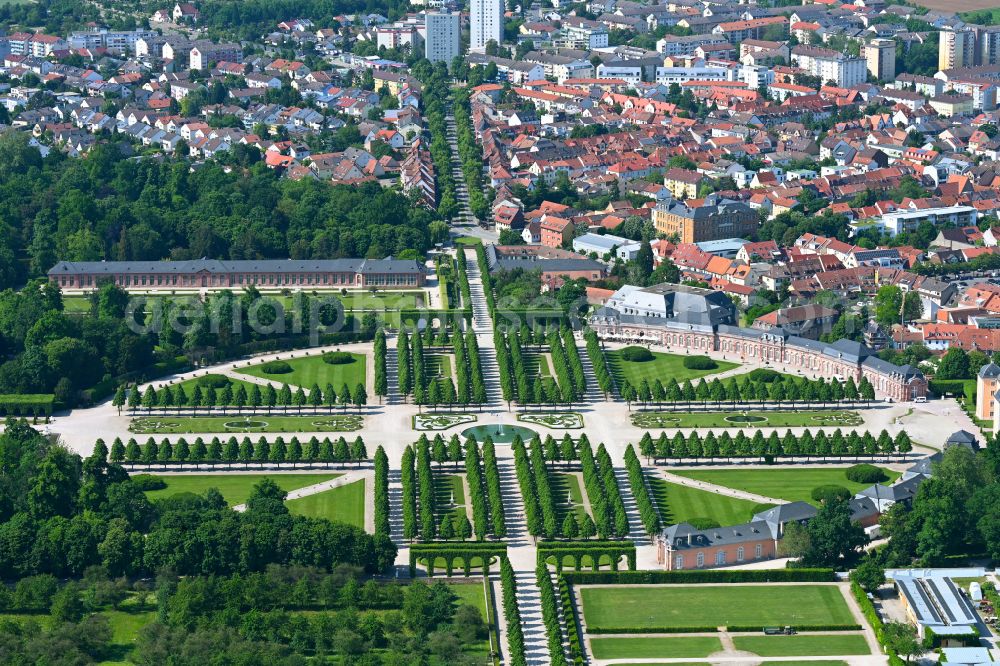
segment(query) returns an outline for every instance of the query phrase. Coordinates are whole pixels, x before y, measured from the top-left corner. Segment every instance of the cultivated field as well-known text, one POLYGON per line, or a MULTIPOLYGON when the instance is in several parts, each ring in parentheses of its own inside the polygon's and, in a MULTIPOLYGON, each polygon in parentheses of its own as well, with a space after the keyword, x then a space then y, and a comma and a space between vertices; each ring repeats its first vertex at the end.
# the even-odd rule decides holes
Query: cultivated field
POLYGON ((948 0, 914 0, 914 4, 925 7, 932 10, 951 12, 962 12, 974 10, 997 8, 997 0, 958 0, 953 2, 948 0))

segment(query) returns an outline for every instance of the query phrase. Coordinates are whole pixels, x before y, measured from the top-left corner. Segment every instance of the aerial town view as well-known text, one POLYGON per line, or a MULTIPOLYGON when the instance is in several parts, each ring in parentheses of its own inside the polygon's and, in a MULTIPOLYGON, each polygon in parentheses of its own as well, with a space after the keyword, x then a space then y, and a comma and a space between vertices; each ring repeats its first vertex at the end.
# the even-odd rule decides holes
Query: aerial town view
POLYGON ((194 0, 0 0, 0 666, 640 666, 957 666, 1000 665, 1000 41, 999 0, 194 0))

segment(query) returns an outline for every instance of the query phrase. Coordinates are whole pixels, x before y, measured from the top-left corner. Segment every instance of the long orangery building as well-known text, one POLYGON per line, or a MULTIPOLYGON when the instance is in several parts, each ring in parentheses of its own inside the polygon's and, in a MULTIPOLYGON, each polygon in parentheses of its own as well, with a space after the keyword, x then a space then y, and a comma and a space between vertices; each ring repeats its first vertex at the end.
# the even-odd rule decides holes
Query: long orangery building
POLYGON ((425 272, 418 261, 389 258, 378 260, 366 259, 264 260, 216 260, 204 259, 185 261, 60 262, 48 271, 49 280, 65 290, 87 291, 96 289, 102 282, 109 281, 129 291, 152 291, 241 289, 252 285, 261 290, 315 288, 339 289, 394 288, 419 288, 425 284, 425 272))
POLYGON ((589 325, 601 339, 638 344, 652 344, 665 347, 668 351, 705 354, 740 362, 757 362, 781 371, 813 378, 870 380, 878 396, 896 401, 908 401, 927 394, 927 380, 919 370, 909 365, 899 366, 879 359, 872 350, 860 343, 848 340, 826 343, 791 335, 779 328, 766 331, 736 326, 736 309, 729 297, 722 292, 673 284, 663 284, 646 288, 627 285, 618 290, 589 318, 589 325))

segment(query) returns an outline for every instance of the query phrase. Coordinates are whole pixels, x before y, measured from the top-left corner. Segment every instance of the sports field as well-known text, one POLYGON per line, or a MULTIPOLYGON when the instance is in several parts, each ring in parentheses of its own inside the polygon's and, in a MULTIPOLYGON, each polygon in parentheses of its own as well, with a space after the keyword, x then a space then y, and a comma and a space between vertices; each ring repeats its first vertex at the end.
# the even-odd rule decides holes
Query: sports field
POLYGON ((733 641, 736 648, 766 657, 791 656, 828 656, 869 655, 871 651, 863 635, 859 633, 848 633, 846 634, 832 634, 777 636, 734 636, 733 641))
MULTIPOLYGON (((680 470, 673 473, 688 478, 746 491, 772 498, 788 501, 804 501, 812 503, 811 493, 814 488, 824 485, 835 485, 844 487, 854 493, 872 485, 853 482, 847 479, 845 468, 799 468, 759 469, 680 470)), ((899 473, 884 468, 885 473, 889 478, 889 483, 899 477, 899 473)))
POLYGON ((634 637, 592 638, 590 643, 594 659, 651 658, 702 658, 721 650, 722 646, 718 637, 702 636, 653 637, 636 636, 634 637))
POLYGON ((834 585, 801 584, 787 585, 762 585, 720 585, 604 586, 580 588, 584 617, 587 626, 607 632, 643 629, 736 626, 792 626, 801 627, 856 623, 840 589, 834 585))
POLYGON ((262 378, 280 385, 286 383, 308 389, 315 384, 324 389, 327 383, 333 384, 334 390, 339 393, 345 383, 352 392, 358 383, 365 383, 366 371, 366 362, 365 355, 352 353, 355 362, 335 365, 324 362, 321 355, 304 357, 286 360, 292 369, 292 373, 270 374, 264 372, 261 365, 238 369, 238 372, 262 378))
POLYGON ((671 525, 696 519, 707 519, 716 521, 720 525, 736 525, 749 520, 756 503, 668 482, 660 478, 649 476, 648 481, 662 520, 665 525, 671 525))
POLYGON ((347 523, 363 529, 365 525, 365 483, 362 479, 342 486, 311 495, 286 501, 290 513, 347 523))
POLYGON ((193 474, 181 475, 155 475, 166 482, 167 487, 161 490, 147 491, 146 494, 149 499, 159 499, 180 493, 187 492, 202 494, 210 488, 217 488, 230 506, 243 503, 247 500, 253 487, 265 478, 271 479, 283 490, 288 491, 312 485, 336 478, 340 474, 248 474, 229 473, 222 475, 193 474))

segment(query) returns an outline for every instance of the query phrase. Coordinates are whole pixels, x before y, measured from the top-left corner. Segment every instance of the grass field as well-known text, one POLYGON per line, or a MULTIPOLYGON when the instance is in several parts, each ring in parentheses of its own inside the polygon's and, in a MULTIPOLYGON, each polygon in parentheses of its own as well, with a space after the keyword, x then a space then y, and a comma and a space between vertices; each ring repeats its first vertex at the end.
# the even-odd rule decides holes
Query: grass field
POLYGON ((732 428, 795 427, 847 427, 863 425, 863 418, 855 411, 830 411, 816 410, 814 411, 798 411, 700 412, 687 413, 679 412, 637 412, 632 414, 633 423, 638 427, 683 428, 727 427, 732 428))
MULTIPOLYGON (((870 485, 852 482, 846 478, 845 468, 799 468, 795 469, 767 469, 687 470, 675 471, 681 476, 788 501, 804 501, 815 503, 811 496, 811 490, 822 485, 840 485, 855 493, 870 485)), ((897 478, 899 474, 888 469, 884 470, 890 481, 897 478)))
POLYGON ((626 638, 591 638, 591 645, 594 659, 653 658, 701 658, 720 651, 722 647, 719 638, 706 636, 650 637, 635 636, 626 638))
POLYGON ((871 651, 863 635, 857 633, 849 634, 800 635, 784 636, 736 636, 732 638, 736 649, 752 652, 764 657, 791 656, 828 656, 869 655, 871 651))
POLYGON ((436 516, 439 525, 446 514, 452 516, 454 526, 454 517, 468 516, 465 505, 466 501, 462 475, 456 474, 434 474, 434 485, 436 516))
MULTIPOLYGON (((182 386, 189 399, 198 383, 198 378, 192 378, 177 383, 173 387, 182 386)), ((234 392, 238 386, 242 386, 249 395, 249 393, 255 384, 252 382, 235 379, 231 377, 227 377, 230 381, 230 387, 234 392)), ((272 381, 275 389, 280 388, 282 381, 272 381)), ((137 413, 145 413, 144 409, 140 408, 137 413)), ((202 387, 203 394, 206 389, 202 387)), ((259 388, 263 388, 261 385, 259 388)))
POLYGON ((690 521, 696 518, 705 518, 714 520, 720 525, 735 525, 748 521, 757 503, 671 483, 657 477, 648 477, 650 487, 664 524, 669 525, 690 521))
POLYGON ((365 525, 365 483, 362 479, 333 489, 324 491, 316 494, 287 501, 286 503, 291 513, 312 517, 347 523, 363 529, 365 525))
POLYGON ((245 503, 254 485, 266 478, 270 478, 283 490, 288 491, 312 485, 336 478, 340 474, 279 474, 275 475, 259 474, 242 474, 204 475, 192 474, 190 475, 163 475, 157 477, 163 479, 168 486, 164 489, 145 492, 149 499, 159 499, 185 492, 201 494, 210 488, 217 488, 230 506, 245 503))
POLYGON ((320 355, 290 359, 286 362, 292 367, 292 372, 281 374, 268 374, 263 371, 260 365, 239 369, 238 372, 262 378, 278 384, 287 383, 308 389, 316 383, 322 390, 328 382, 333 385, 335 391, 339 393, 345 382, 352 392, 358 383, 365 383, 366 373, 366 360, 364 354, 352 354, 355 360, 351 363, 336 365, 325 363, 320 355))
POLYGON ((454 379, 452 369, 454 363, 452 354, 438 353, 435 353, 426 355, 427 376, 432 379, 439 376, 443 379, 454 379))
POLYGON ((582 519, 586 512, 583 497, 583 491, 578 477, 574 474, 550 474, 551 489, 556 502, 557 520, 560 529, 567 512, 571 510, 575 512, 578 520, 582 519))
POLYGON ((546 354, 542 353, 522 353, 526 377, 533 377, 537 376, 546 377, 552 376, 550 371, 548 358, 546 354))
MULTIPOLYGON (((363 424, 363 417, 357 414, 346 413, 333 415, 325 414, 305 416, 275 416, 263 415, 246 417, 240 416, 218 417, 156 416, 134 418, 130 426, 130 431, 139 434, 235 433, 282 432, 347 432, 359 430, 363 424)), ((302 410, 306 413, 311 409, 307 407, 302 410)))
POLYGON ((664 382, 672 377, 680 382, 723 372, 739 366, 737 363, 717 361, 718 367, 712 370, 694 370, 685 368, 683 364, 684 356, 671 354, 653 352, 654 359, 644 362, 637 362, 627 361, 622 358, 620 349, 606 352, 606 356, 611 372, 619 386, 623 380, 627 380, 637 388, 643 379, 647 379, 651 383, 657 378, 664 382))
POLYGON ((766 585, 701 585, 627 586, 623 587, 605 586, 580 588, 586 625, 613 631, 665 627, 693 627, 735 625, 783 626, 788 625, 804 627, 811 625, 851 624, 855 621, 839 588, 832 585, 791 585, 772 586, 766 585))

